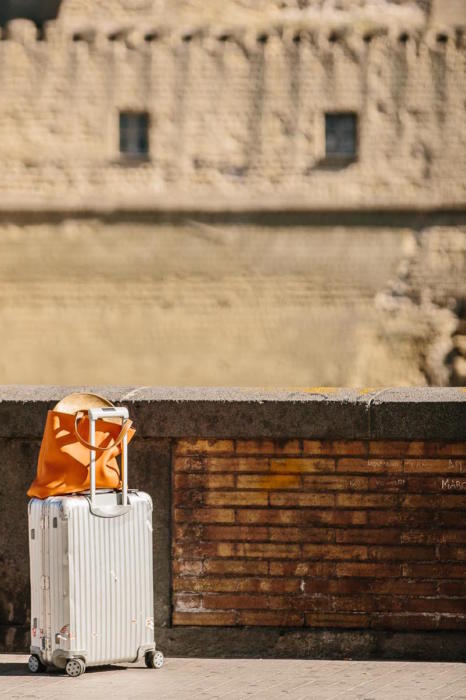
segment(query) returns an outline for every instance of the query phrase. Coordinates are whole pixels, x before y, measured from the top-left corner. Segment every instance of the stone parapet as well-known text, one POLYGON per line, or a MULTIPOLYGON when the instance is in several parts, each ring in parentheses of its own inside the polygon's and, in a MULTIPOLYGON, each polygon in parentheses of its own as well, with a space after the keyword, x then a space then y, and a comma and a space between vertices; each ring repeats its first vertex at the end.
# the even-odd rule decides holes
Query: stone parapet
MULTIPOLYGON (((116 387, 86 387, 128 406, 138 431, 130 451, 130 486, 148 491, 154 500, 155 614, 158 640, 169 654, 464 659, 464 538, 465 534, 466 396, 464 389, 381 389, 347 390, 331 388, 247 389, 116 387)), ((3 532, 0 573, 3 583, 0 604, 0 640, 4 650, 25 650, 28 644, 28 584, 26 490, 33 477, 46 411, 74 387, 3 386, 0 392, 0 443, 4 481, 0 505, 0 526, 3 532)))

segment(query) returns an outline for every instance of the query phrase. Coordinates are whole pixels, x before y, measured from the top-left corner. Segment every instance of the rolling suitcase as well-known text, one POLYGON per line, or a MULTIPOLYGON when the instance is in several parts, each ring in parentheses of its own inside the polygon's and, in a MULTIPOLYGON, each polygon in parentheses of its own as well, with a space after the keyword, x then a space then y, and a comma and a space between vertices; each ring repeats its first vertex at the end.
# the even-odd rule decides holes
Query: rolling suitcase
MULTIPOLYGON (((161 668, 164 654, 156 650, 154 638, 152 542, 152 504, 150 495, 127 489, 127 440, 124 436, 121 461, 122 491, 96 490, 95 450, 90 452, 90 491, 79 495, 52 496, 43 500, 32 497, 28 505, 31 590, 31 654, 28 665, 31 672, 41 672, 51 665, 63 669, 71 676, 81 676, 86 667, 122 662, 135 662, 142 657, 149 668, 161 668)), ((95 445, 95 423, 97 419, 112 417, 128 418, 128 410, 123 407, 89 409, 89 442, 95 445)))

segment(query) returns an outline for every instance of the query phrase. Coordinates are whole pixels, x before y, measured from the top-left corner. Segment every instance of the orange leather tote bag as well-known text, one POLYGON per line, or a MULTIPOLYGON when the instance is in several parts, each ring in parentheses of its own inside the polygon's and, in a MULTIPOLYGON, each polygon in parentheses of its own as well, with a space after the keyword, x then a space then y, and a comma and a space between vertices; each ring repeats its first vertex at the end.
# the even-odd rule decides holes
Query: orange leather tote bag
POLYGON ((118 419, 96 420, 95 445, 88 443, 89 425, 87 409, 112 406, 111 402, 95 394, 74 393, 64 398, 48 414, 38 460, 37 475, 27 492, 28 496, 44 499, 50 496, 74 493, 89 490, 90 482, 89 475, 90 449, 96 450, 96 488, 117 489, 121 488, 120 470, 116 459, 121 453, 121 442, 126 434, 129 443, 135 432, 131 420, 125 420, 122 426, 118 419))

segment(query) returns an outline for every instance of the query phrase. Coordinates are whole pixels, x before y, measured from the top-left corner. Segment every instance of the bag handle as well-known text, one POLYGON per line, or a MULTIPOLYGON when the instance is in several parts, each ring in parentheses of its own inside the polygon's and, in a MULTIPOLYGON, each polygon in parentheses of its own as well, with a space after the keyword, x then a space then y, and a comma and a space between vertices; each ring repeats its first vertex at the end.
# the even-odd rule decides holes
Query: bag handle
MULTIPOLYGON (((79 432, 78 427, 79 423, 84 416, 84 411, 78 411, 75 416, 74 430, 75 436, 82 445, 93 451, 102 453, 119 445, 127 435, 128 432, 132 425, 132 421, 128 419, 124 420, 121 431, 116 439, 109 445, 105 447, 95 445, 85 440, 79 432)), ((115 417, 114 407, 108 410, 110 417, 115 417)), ((105 408, 99 410, 108 412, 105 408)), ((89 409, 94 411, 97 409, 89 409)))

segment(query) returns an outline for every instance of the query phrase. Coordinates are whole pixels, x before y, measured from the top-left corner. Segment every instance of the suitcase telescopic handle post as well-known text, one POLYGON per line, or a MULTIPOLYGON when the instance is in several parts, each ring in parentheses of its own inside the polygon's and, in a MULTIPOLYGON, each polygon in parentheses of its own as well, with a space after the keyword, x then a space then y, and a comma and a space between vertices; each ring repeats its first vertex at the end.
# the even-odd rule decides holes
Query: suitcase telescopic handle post
MULTIPOLYGON (((122 418, 122 425, 126 419, 127 421, 129 416, 127 407, 102 407, 100 408, 92 408, 88 410, 89 424, 89 443, 95 446, 95 435, 96 423, 97 419, 122 418)), ((127 454, 127 435, 125 431, 122 439, 121 462, 122 498, 122 506, 126 507, 128 503, 127 454)), ((90 487, 91 509, 95 510, 96 490, 96 450, 90 449, 90 487)))

